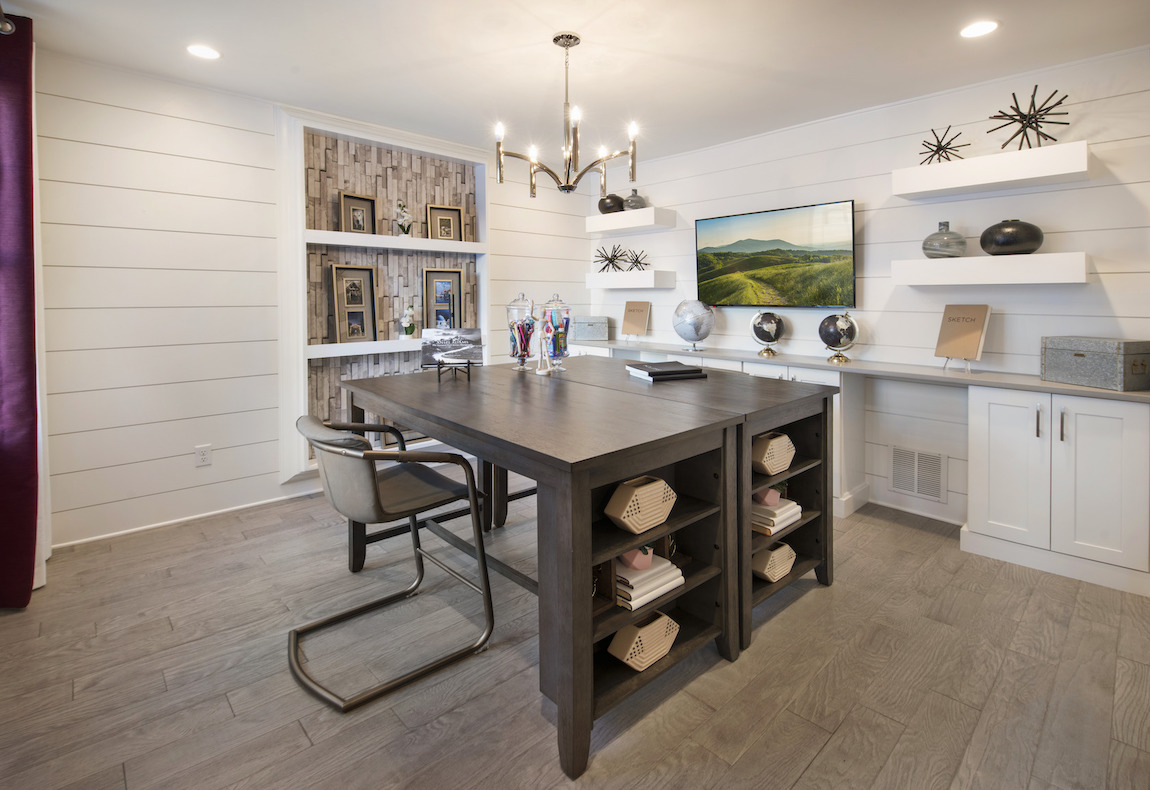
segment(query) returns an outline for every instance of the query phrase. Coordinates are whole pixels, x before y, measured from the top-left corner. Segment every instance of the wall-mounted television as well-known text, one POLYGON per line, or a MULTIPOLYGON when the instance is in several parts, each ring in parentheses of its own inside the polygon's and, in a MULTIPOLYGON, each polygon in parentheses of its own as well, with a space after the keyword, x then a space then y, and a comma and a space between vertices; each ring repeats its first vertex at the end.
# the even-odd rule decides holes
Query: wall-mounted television
POLYGON ((855 307, 854 224, 853 200, 835 202, 696 220, 696 257, 699 301, 715 306, 794 307, 855 307))

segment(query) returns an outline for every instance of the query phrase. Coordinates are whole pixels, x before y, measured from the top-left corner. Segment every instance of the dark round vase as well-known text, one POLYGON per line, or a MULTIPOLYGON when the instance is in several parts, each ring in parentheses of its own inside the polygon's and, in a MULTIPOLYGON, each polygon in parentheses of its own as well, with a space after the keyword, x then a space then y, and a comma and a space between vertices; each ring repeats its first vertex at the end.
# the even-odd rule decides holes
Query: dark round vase
POLYGON ((983 250, 991 255, 1028 254, 1037 251, 1042 245, 1044 238, 1042 230, 1036 225, 1015 219, 1011 219, 992 225, 981 233, 980 243, 983 250))
POLYGON ((624 210, 624 200, 619 196, 614 194, 610 194, 605 197, 601 198, 598 203, 598 209, 601 214, 618 212, 624 210))

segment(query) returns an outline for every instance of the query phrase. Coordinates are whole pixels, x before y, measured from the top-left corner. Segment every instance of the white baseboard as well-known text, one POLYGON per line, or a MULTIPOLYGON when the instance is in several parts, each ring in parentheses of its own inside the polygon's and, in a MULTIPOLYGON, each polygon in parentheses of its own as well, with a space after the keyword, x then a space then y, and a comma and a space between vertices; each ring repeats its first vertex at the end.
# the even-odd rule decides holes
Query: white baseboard
POLYGON ((972 532, 963 524, 960 534, 960 547, 964 551, 1001 560, 1118 590, 1150 597, 1150 574, 1122 567, 1071 556, 1052 551, 1022 545, 972 532))
POLYGON ((869 502, 869 483, 864 483, 838 497, 834 497, 833 502, 834 518, 844 518, 852 514, 869 502))

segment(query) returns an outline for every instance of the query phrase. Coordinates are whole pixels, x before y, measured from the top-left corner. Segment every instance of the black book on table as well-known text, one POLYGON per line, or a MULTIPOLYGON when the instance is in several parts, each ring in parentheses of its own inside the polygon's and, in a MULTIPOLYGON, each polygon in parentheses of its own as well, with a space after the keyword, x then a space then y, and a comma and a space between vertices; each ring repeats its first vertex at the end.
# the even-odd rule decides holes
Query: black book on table
POLYGON ((641 377, 660 378, 671 376, 681 377, 687 374, 704 375, 702 368, 688 365, 677 361, 657 362, 646 363, 634 361, 628 361, 626 368, 630 373, 641 377))

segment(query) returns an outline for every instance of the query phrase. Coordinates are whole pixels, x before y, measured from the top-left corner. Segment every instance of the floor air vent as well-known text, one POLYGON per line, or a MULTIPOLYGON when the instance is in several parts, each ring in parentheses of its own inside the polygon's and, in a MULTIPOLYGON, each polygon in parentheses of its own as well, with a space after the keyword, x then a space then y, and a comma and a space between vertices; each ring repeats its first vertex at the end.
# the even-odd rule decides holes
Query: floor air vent
POLYGON ((943 503, 946 502, 946 476, 947 457, 936 453, 929 453, 891 446, 891 470, 889 487, 891 491, 902 493, 943 503))

